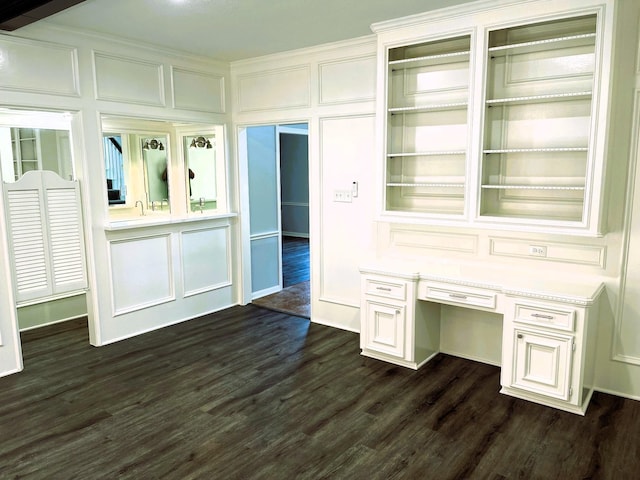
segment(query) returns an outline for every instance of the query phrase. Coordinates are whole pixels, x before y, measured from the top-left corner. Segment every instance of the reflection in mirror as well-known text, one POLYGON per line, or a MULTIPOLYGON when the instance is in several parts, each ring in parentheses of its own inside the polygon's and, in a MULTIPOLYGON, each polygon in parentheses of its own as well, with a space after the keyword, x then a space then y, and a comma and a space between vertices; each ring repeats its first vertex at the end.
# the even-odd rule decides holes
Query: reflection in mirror
POLYGON ((216 160, 215 135, 204 135, 188 136, 184 137, 185 147, 185 156, 187 161, 189 186, 188 187, 191 207, 191 211, 199 211, 216 209, 217 194, 216 183, 216 160))
POLYGON ((168 206, 168 197, 169 199, 168 186, 167 153, 165 145, 167 143, 165 138, 144 138, 142 141, 142 151, 144 163, 148 207, 153 211, 160 210, 166 205, 168 206))
POLYGON ((2 181, 7 182, 17 181, 25 172, 37 170, 49 170, 54 172, 64 179, 74 180, 69 130, 46 129, 40 128, 6 127, 0 126, 0 162, 2 166, 2 181))
POLYGON ((226 211, 226 201, 224 153, 223 125, 208 127, 200 131, 191 131, 183 135, 183 145, 186 171, 185 176, 188 182, 187 189, 189 197, 188 207, 190 212, 200 213, 215 211, 222 212, 226 211))
POLYGON ((102 133, 104 162, 107 196, 109 207, 109 214, 112 219, 137 217, 155 214, 170 213, 169 190, 169 180, 166 174, 168 162, 169 140, 167 125, 161 122, 113 117, 102 117, 102 133))

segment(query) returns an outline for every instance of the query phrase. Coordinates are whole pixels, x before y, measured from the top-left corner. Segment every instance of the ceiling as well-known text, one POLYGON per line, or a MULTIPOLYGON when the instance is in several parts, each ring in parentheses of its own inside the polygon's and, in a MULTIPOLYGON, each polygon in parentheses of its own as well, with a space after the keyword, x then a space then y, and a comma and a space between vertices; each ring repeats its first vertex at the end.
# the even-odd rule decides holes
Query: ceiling
MULTIPOLYGON (((87 0, 39 22, 115 36, 139 42, 210 57, 226 61, 233 61, 364 36, 371 34, 370 25, 375 22, 397 18, 439 8, 467 3, 471 0, 87 0)), ((25 32, 34 26, 25 26, 25 32)))

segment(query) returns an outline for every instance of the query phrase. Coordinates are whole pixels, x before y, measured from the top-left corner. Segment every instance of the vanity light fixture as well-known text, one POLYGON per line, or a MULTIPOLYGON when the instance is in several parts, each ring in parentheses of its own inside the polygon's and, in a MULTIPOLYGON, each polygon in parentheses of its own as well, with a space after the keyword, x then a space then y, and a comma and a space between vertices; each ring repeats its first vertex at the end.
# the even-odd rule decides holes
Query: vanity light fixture
POLYGON ((211 149, 212 145, 209 139, 208 139, 203 136, 193 137, 191 144, 190 143, 190 148, 202 148, 211 149))
POLYGON ((146 150, 153 149, 162 150, 160 151, 165 150, 163 143, 158 141, 155 139, 148 140, 148 139, 144 141, 143 149, 146 150))

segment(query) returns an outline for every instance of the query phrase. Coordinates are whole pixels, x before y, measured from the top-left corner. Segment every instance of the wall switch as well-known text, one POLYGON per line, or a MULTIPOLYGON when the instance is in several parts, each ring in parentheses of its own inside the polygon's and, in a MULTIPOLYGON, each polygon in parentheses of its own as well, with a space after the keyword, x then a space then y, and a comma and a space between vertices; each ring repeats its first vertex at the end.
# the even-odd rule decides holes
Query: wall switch
POLYGON ((351 190, 334 190, 334 202, 352 203, 352 194, 351 190))
POLYGON ((530 245, 529 248, 529 255, 534 256, 542 257, 546 257, 547 253, 547 248, 546 246, 534 245, 530 245))

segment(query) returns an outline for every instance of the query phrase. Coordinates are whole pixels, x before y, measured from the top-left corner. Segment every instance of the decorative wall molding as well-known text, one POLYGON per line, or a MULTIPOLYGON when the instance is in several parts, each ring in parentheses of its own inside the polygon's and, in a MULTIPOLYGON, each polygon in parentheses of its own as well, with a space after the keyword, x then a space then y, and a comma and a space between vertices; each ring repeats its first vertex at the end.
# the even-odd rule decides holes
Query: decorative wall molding
POLYGON ((120 240, 112 240, 108 242, 111 269, 110 274, 112 298, 112 309, 114 317, 171 301, 175 300, 171 237, 170 232, 156 235, 120 240))
POLYGON ((370 237, 370 223, 374 213, 369 219, 357 202, 369 200, 372 193, 363 188, 372 183, 367 175, 373 176, 368 167, 370 159, 374 157, 375 116, 371 114, 357 115, 324 117, 319 119, 319 156, 318 161, 320 193, 319 210, 319 218, 316 225, 318 239, 313 241, 323 245, 319 253, 319 280, 317 290, 319 294, 318 301, 359 308, 360 300, 360 255, 366 256, 363 246, 368 242, 362 237, 370 237), (330 201, 333 190, 350 186, 353 179, 358 179, 361 185, 359 196, 351 203, 338 203, 330 201), (351 138, 351 142, 346 143, 341 140, 342 136, 351 138), (332 228, 325 228, 326 220, 331 220, 332 228), (355 249, 349 247, 352 241, 355 249))
POLYGON ((181 253, 183 269, 182 274, 182 287, 185 298, 191 296, 231 285, 232 281, 231 267, 232 263, 230 243, 230 225, 190 230, 181 232, 181 253))
POLYGON ((636 340, 640 334, 640 324, 638 320, 638 312, 640 308, 640 272, 636 269, 640 258, 640 170, 637 165, 640 161, 640 88, 635 91, 632 131, 632 142, 630 151, 628 180, 625 203, 627 207, 624 220, 623 254, 619 286, 618 304, 615 313, 615 326, 613 330, 611 352, 611 359, 640 366, 640 346, 636 340))
POLYGON ((473 234, 459 234, 455 233, 426 231, 400 225, 392 225, 390 228, 390 245, 393 247, 403 247, 455 251, 463 253, 477 253, 478 247, 478 236, 473 234))
POLYGON ((171 74, 173 94, 173 104, 174 108, 194 111, 198 111, 222 114, 226 112, 225 97, 225 80, 223 75, 215 74, 172 66, 171 69, 171 74))
POLYGON ((139 105, 160 106, 165 106, 164 73, 163 65, 158 62, 152 62, 140 59, 115 55, 109 53, 93 51, 95 95, 97 100, 113 101, 139 105))
POLYGON ((267 110, 288 110, 292 108, 310 107, 310 82, 311 74, 309 65, 301 65, 287 68, 265 71, 237 76, 237 102, 240 112, 253 112, 267 110))
POLYGON ((551 261, 570 264, 594 266, 605 270, 607 247, 602 245, 587 245, 581 244, 539 240, 526 240, 503 237, 489 237, 490 247, 489 255, 522 258, 530 260, 551 261), (529 251, 531 245, 542 246, 546 247, 546 256, 542 257, 532 256, 529 251))
POLYGON ((375 100, 376 55, 368 55, 363 57, 346 58, 333 61, 322 62, 318 64, 319 89, 318 96, 320 105, 328 105, 349 103, 371 101, 375 100))
POLYGON ((55 44, 0 35, 0 90, 79 97, 80 95, 77 52, 76 48, 55 44), (46 75, 41 74, 46 71, 46 75))

